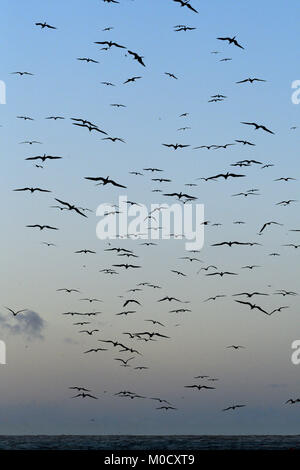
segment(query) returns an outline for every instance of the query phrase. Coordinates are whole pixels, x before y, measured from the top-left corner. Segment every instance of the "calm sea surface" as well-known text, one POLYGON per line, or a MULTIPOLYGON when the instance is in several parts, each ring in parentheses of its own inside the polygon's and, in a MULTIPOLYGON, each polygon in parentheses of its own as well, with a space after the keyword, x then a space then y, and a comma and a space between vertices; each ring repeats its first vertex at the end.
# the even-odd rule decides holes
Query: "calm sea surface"
POLYGON ((71 435, 47 436, 41 435, 33 436, 8 436, 2 435, 0 438, 0 450, 191 450, 282 450, 295 449, 300 450, 300 435, 286 436, 258 436, 254 435, 248 436, 178 436, 126 436, 116 435, 108 436, 95 436, 91 435, 87 436, 71 435))

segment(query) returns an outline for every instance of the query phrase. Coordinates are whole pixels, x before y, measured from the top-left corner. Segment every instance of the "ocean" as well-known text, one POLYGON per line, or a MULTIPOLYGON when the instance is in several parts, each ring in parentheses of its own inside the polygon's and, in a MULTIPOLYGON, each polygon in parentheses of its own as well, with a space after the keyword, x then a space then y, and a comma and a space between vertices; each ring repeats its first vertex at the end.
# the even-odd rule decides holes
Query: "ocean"
POLYGON ((191 435, 162 436, 106 435, 102 436, 90 435, 42 435, 10 436, 2 435, 0 438, 0 450, 103 450, 112 451, 133 450, 146 451, 150 450, 173 451, 230 450, 300 450, 300 435, 292 435, 288 436, 280 435, 259 435, 237 436, 209 436, 203 435, 199 436, 191 435))

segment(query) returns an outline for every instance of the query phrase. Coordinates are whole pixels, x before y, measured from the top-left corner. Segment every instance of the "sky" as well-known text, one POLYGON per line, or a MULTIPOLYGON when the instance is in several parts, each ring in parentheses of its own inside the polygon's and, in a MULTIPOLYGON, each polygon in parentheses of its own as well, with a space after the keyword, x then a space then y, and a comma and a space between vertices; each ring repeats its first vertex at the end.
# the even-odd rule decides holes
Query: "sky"
POLYGON ((290 398, 299 398, 299 367, 291 362, 291 343, 300 338, 298 315, 299 297, 274 295, 279 288, 298 292, 300 250, 281 245, 299 242, 299 235, 290 229, 300 229, 298 202, 284 207, 275 204, 283 200, 298 199, 299 181, 275 182, 280 176, 299 178, 299 129, 299 106, 292 103, 292 82, 299 79, 298 22, 299 4, 295 0, 252 2, 190 0, 198 15, 170 0, 122 0, 116 5, 94 0, 36 1, 19 2, 3 0, 0 22, 1 65, 0 78, 6 85, 6 105, 0 104, 1 180, 2 197, 0 339, 6 342, 8 364, 0 365, 0 434, 299 434, 299 406, 284 404, 290 398), (157 240, 155 246, 141 246, 141 240, 98 240, 96 207, 104 203, 118 204, 118 196, 146 205, 178 202, 162 194, 181 191, 193 195, 204 207, 206 224, 203 249, 195 255, 202 263, 178 259, 190 255, 185 249, 185 240, 157 240), (85 350, 101 345, 98 339, 116 339, 141 351, 127 369, 114 359, 131 357, 110 345, 107 351, 84 355, 85 350), (116 246, 131 250, 139 257, 132 262, 142 269, 116 269, 119 275, 106 275, 98 271, 125 260, 103 250, 116 246), (290 307, 270 316, 234 302, 234 294, 247 290, 268 293, 269 297, 254 297, 250 300, 270 311, 284 305, 290 307), (101 311, 88 325, 101 331, 90 337, 73 324, 81 317, 61 315, 70 311, 101 311), (90 120, 111 136, 123 138, 126 143, 101 140, 103 135, 73 126, 70 117, 90 120), (86 220, 74 212, 54 209, 54 197, 91 209, 86 220), (151 342, 132 340, 123 332, 157 331, 170 337, 151 342), (217 150, 193 150, 195 146, 234 143, 237 138, 255 143, 255 147, 240 144, 217 150), (215 243, 228 240, 261 242, 261 247, 211 247, 215 243), (107 176, 128 187, 97 186, 83 177, 107 176), (166 294, 187 301, 191 312, 169 313, 182 304, 159 302, 166 294), (134 315, 117 316, 127 298, 137 299, 141 304, 134 315), (99 400, 75 398, 68 387, 77 385, 90 389, 99 400), (40 169, 25 158, 42 154, 63 156, 61 160, 45 162, 40 169), (200 267, 215 265, 219 270, 236 272, 239 276, 207 277, 200 267), (247 175, 242 178, 212 181, 197 180, 228 171, 247 175), (257 164, 242 168, 229 166, 244 158, 275 165, 264 169, 257 164), (149 166, 165 170, 158 176, 173 180, 169 183, 153 183, 156 174, 142 171, 149 166), (47 188, 51 193, 31 194, 12 190, 29 186, 47 188), (93 42, 110 40, 127 48, 103 50, 93 42), (148 397, 162 397, 178 410, 156 410, 159 404, 148 397), (54 233, 25 227, 36 222, 60 228, 54 233), (125 389, 149 398, 132 400, 114 395, 125 389), (243 125, 241 121, 263 123, 274 135, 243 125), (134 294, 126 292, 143 281, 161 286, 159 290, 146 286, 134 294), (236 35, 244 50, 215 38, 236 35), (235 198, 231 195, 254 188, 259 189, 259 196, 235 198), (215 386, 214 390, 192 390, 184 386, 198 383, 215 386), (128 49, 144 56, 145 68, 126 53, 128 49), (227 414, 220 410, 239 402, 247 407, 227 414), (174 32, 174 26, 182 23, 197 29, 185 32, 174 32), (174 151, 161 143, 182 143, 190 146, 174 151), (248 77, 259 77, 267 82, 235 84, 248 77), (284 225, 269 227, 258 237, 259 229, 270 220, 284 225), (200 374, 220 379, 212 383, 193 379, 200 374), (40 21, 56 26, 56 30, 41 29, 34 24, 40 21), (217 93, 228 97, 220 103, 207 102, 217 93), (100 298, 104 302, 90 304, 79 300, 86 297, 100 298), (6 308, 28 310, 14 318, 6 308), (97 254, 83 255, 73 253, 86 247, 97 254), (149 317, 165 324, 163 328, 145 322, 149 317), (80 293, 57 292, 63 287, 79 289, 80 293), (100 63, 79 62, 78 57, 90 57, 100 63), (227 296, 214 301, 202 302, 218 293, 227 296), (129 77, 142 76, 135 83, 123 84, 129 77), (15 76, 16 71, 32 72, 34 76, 15 76), (238 351, 226 348, 233 344, 246 346, 238 351), (52 115, 64 116, 65 120, 45 120, 52 115), (248 264, 260 265, 256 270, 241 269, 248 264), (26 140, 42 141, 36 145, 19 144, 26 140), (34 121, 17 120, 16 116, 31 116, 34 121), (111 103, 123 103, 126 108, 112 108, 111 103), (172 273, 171 269, 186 273, 185 278, 172 273), (174 73, 178 80, 165 76, 165 72, 174 73), (115 87, 105 86, 102 81, 114 82, 115 87), (148 370, 135 370, 134 366, 147 366, 148 370), (131 171, 142 172, 143 176, 131 175, 131 171), (55 243, 50 248, 41 242, 55 243), (151 192, 159 187, 164 193, 151 192), (246 224, 232 224, 239 219, 246 224))

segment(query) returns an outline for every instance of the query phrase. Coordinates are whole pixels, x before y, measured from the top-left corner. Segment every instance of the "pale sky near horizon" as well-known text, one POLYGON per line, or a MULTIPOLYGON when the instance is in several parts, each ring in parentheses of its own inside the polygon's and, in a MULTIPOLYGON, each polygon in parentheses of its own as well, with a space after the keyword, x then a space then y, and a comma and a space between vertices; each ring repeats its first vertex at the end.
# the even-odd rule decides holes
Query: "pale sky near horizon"
POLYGON ((117 5, 99 1, 3 1, 0 23, 1 64, 0 77, 6 84, 6 105, 0 105, 0 137, 2 154, 1 189, 2 196, 0 337, 7 345, 7 365, 0 365, 0 434, 299 434, 299 405, 284 405, 287 399, 299 397, 299 366, 291 364, 292 342, 300 337, 298 313, 299 297, 274 295, 279 288, 299 293, 299 249, 281 245, 299 242, 299 233, 289 230, 300 229, 299 202, 283 207, 276 205, 280 200, 299 199, 299 160, 300 107, 291 102, 292 82, 299 79, 298 22, 299 3, 293 0, 284 5, 281 1, 250 2, 190 0, 198 15, 170 0, 121 0, 117 5), (131 250, 140 258, 124 258, 104 251, 109 244, 96 238, 96 208, 103 203, 117 204, 119 194, 146 205, 177 202, 151 190, 159 188, 166 192, 182 191, 195 196, 204 207, 206 220, 204 248, 197 254, 186 253, 183 240, 158 240, 157 246, 145 247, 135 240, 113 240, 110 245, 131 250), (115 339, 142 352, 125 368, 113 359, 131 357, 110 345, 106 351, 84 355, 85 350, 103 345, 97 339, 115 339), (270 316, 236 303, 233 294, 246 291, 258 291, 271 295, 249 299, 269 311, 282 306, 290 307, 270 316), (72 310, 81 312, 101 311, 87 326, 101 330, 91 337, 72 324, 83 318, 61 315, 72 310), (127 143, 102 141, 103 135, 73 126, 70 117, 90 120, 113 137, 123 138, 127 143), (144 68, 122 49, 101 50, 93 41, 112 40, 144 56, 144 68), (158 402, 148 399, 131 399, 114 396, 123 389, 148 397, 162 397, 178 410, 157 410, 158 402), (86 220, 76 213, 53 209, 54 197, 91 209, 86 220), (45 323, 29 324, 12 316, 4 307, 34 311, 45 323), (132 340, 123 332, 157 331, 170 337, 152 342, 132 340), (195 146, 232 143, 237 139, 252 141, 256 147, 237 145, 219 150, 192 150, 195 146), (115 277, 98 272, 121 261, 143 266, 138 270, 119 270, 115 277), (84 176, 108 176, 128 189, 96 186, 84 176), (44 162, 42 170, 24 158, 43 154, 63 156, 62 160, 44 162), (138 299, 141 304, 131 316, 117 316, 126 298, 138 299), (73 385, 87 386, 98 399, 71 399, 73 385), (207 277, 199 268, 214 264, 219 270, 236 272, 239 276, 207 277), (254 247, 211 247, 215 243, 228 240, 260 242, 254 247), (247 175, 242 178, 213 181, 196 180, 229 171, 247 175), (257 164, 242 168, 229 166, 244 158, 275 165, 264 169, 257 164), (53 191, 42 195, 12 191, 27 186, 37 186, 53 191), (156 174, 143 171, 148 166, 165 170, 157 176, 173 180, 169 183, 153 183, 156 174), (38 223, 59 227, 58 232, 42 232, 25 226, 38 223), (133 294, 126 292, 142 281, 160 285, 161 289, 146 287, 133 294), (275 135, 243 125, 241 121, 261 123, 273 131, 275 135), (215 38, 236 35, 244 50, 215 38), (215 390, 188 390, 184 386, 198 383, 215 386, 215 390), (258 187, 260 196, 236 197, 231 195, 258 187), (191 303, 156 302, 167 294, 191 303), (247 404, 245 408, 223 414, 222 409, 236 403, 247 404), (161 145, 176 142, 191 146, 174 151, 161 145), (267 82, 235 84, 248 77, 259 77, 267 82), (178 23, 197 28, 193 31, 173 32, 178 23), (207 103, 215 93, 228 96, 223 102, 207 103), (196 381, 197 374, 219 378, 217 382, 196 381), (42 20, 58 28, 42 30, 34 24, 42 20), (79 300, 86 297, 102 298, 103 302, 90 304, 79 300), (73 254, 84 247, 96 251, 96 255, 73 254), (271 220, 284 225, 271 225, 258 237, 262 225, 271 220), (99 64, 77 62, 78 56, 96 59, 99 64), (79 289, 81 293, 56 292, 63 287, 79 289), (227 297, 203 303, 206 298, 222 293, 227 297), (165 328, 145 322, 150 317, 163 323, 165 328), (203 263, 178 259, 189 255, 199 258, 203 263), (25 140, 42 141, 42 145, 20 145, 25 140), (193 311, 174 314, 169 310, 184 307, 193 311), (123 84, 131 76, 142 76, 135 83, 123 84), (298 181, 274 182, 281 177, 294 177, 298 181), (45 120, 50 115, 64 116, 65 120, 45 120), (246 346, 238 351, 226 348, 233 344, 246 346), (32 72, 33 76, 12 75, 17 71, 32 72), (249 263, 261 266, 252 270, 241 268, 249 263), (31 116, 34 122, 15 118, 21 115, 31 116), (112 103, 123 103, 127 108, 111 108, 112 103), (185 272, 186 277, 179 277, 170 270, 185 272), (129 175, 130 170, 142 172, 143 176, 129 175), (55 248, 42 245, 43 241, 55 243, 55 248), (134 370, 135 366, 148 366, 149 370, 134 370), (174 73, 178 80, 165 76, 165 72, 174 73), (103 81, 115 83, 115 87, 101 85, 103 81), (239 219, 247 223, 240 225, 232 224, 239 219), (280 257, 268 256, 277 251, 280 257))

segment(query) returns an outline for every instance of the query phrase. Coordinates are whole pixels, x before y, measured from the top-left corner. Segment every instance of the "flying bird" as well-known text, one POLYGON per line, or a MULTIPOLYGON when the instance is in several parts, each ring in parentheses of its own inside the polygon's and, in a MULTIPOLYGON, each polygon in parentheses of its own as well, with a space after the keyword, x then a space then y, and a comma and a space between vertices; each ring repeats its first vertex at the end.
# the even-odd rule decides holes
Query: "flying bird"
POLYGON ((84 58, 77 58, 77 60, 82 61, 86 61, 84 62, 91 63, 89 62, 93 63, 97 63, 98 64, 99 62, 90 58, 82 57, 84 58))
POLYGON ((135 81, 142 78, 141 76, 134 76, 132 77, 127 79, 124 83, 125 84, 132 82, 136 82, 135 81))
POLYGON ((96 44, 103 45, 107 45, 109 49, 110 48, 113 46, 119 48, 125 49, 125 46, 123 46, 115 42, 109 41, 99 41, 97 42, 93 42, 96 44))
POLYGON ((78 395, 71 397, 74 398, 80 397, 84 398, 88 397, 89 398, 98 399, 98 398, 90 394, 82 392, 83 393, 76 394, 78 395))
POLYGON ((106 178, 102 177, 85 177, 85 179, 95 181, 101 181, 101 184, 105 186, 105 185, 110 184, 111 184, 114 186, 120 187, 122 188, 126 188, 126 186, 122 185, 118 183, 117 183, 108 176, 106 178))
POLYGON ((235 300, 235 302, 245 305, 249 306, 251 310, 256 309, 257 309, 262 312, 266 314, 268 314, 268 312, 261 307, 257 305, 253 304, 252 303, 243 301, 235 300))
POLYGON ((230 406, 222 410, 223 411, 233 410, 243 407, 247 406, 245 405, 234 405, 230 406))
POLYGON ((189 2, 189 0, 172 0, 175 2, 180 4, 180 7, 184 7, 185 6, 192 11, 196 13, 198 13, 198 11, 193 7, 192 6, 189 2))
POLYGON ((274 134, 274 132, 273 132, 263 125, 260 125, 254 122, 240 122, 243 124, 247 125, 251 125, 255 127, 255 130, 261 129, 271 134, 274 134))
POLYGON ((256 78, 249 78, 236 82, 238 84, 247 83, 245 82, 250 82, 251 84, 256 81, 259 82, 265 82, 267 81, 262 79, 256 78))
POLYGON ((40 26, 42 30, 43 29, 45 28, 52 29, 58 29, 55 27, 50 25, 45 22, 44 23, 40 22, 36 22, 35 24, 36 26, 40 26))
POLYGON ((33 228, 39 228, 41 230, 47 229, 52 230, 58 230, 58 228, 47 225, 44 225, 37 224, 33 225, 26 225, 26 227, 33 228))
POLYGON ((56 201, 65 206, 67 207, 65 208, 71 211, 74 210, 76 212, 80 215, 84 217, 87 217, 84 213, 80 211, 80 209, 76 207, 77 206, 71 204, 67 202, 62 201, 62 200, 55 198, 56 201))
POLYGON ((223 41, 228 41, 229 44, 233 44, 238 47, 242 49, 243 49, 245 48, 241 46, 236 39, 236 36, 232 37, 233 38, 229 37, 219 37, 216 39, 223 41))
POLYGON ((13 72, 10 74, 17 74, 21 76, 25 75, 29 76, 33 76, 34 74, 24 71, 26 72, 24 72, 16 71, 18 72, 13 72))
POLYGON ((189 145, 179 144, 178 143, 174 144, 165 144, 163 143, 162 145, 167 147, 172 148, 175 150, 177 150, 178 148, 182 149, 181 148, 189 147, 189 145))
POLYGON ((165 75, 169 76, 169 77, 177 80, 179 78, 177 77, 172 73, 166 72, 165 71, 165 75))
POLYGON ((264 231, 266 227, 270 225, 275 225, 273 224, 281 226, 284 225, 274 221, 269 221, 271 222, 266 222, 262 227, 260 230, 259 234, 260 234, 264 231))
POLYGON ((145 65, 143 61, 143 59, 144 57, 139 55, 136 53, 132 51, 128 50, 128 53, 133 56, 133 59, 138 61, 141 65, 145 67, 145 65))
POLYGON ((43 156, 39 156, 31 157, 26 158, 25 160, 30 161, 38 160, 42 160, 43 162, 47 160, 54 160, 61 159, 64 157, 56 156, 52 156, 44 154, 43 156))
POLYGON ((8 307, 5 307, 6 309, 12 313, 15 318, 18 314, 28 311, 26 310, 28 309, 24 309, 16 311, 15 311, 12 309, 8 307))
POLYGON ((195 388, 199 390, 200 391, 202 389, 215 389, 215 387, 212 387, 204 385, 187 385, 189 386, 185 386, 185 388, 195 388))
POLYGON ((51 191, 43 189, 36 187, 35 188, 31 187, 26 187, 22 188, 15 189, 12 191, 28 191, 32 193, 32 194, 37 191, 40 192, 45 192, 50 193, 51 191))

